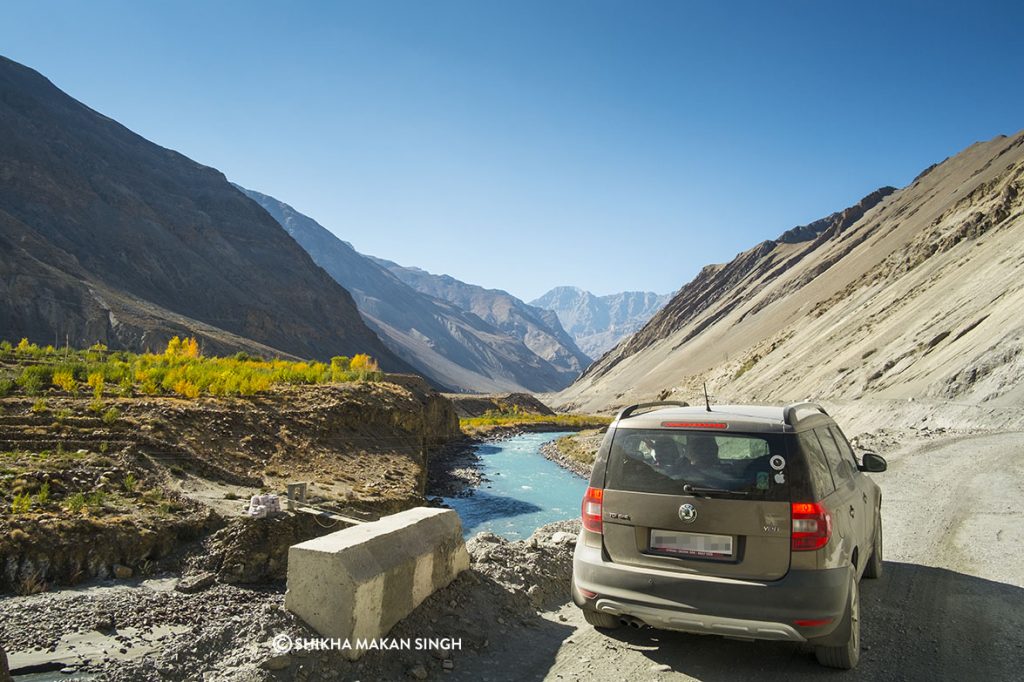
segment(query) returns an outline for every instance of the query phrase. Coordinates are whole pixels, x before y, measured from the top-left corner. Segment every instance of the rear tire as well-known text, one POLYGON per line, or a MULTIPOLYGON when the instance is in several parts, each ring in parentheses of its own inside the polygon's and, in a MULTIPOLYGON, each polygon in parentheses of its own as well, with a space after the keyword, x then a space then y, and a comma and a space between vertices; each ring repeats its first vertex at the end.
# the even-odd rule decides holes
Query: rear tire
POLYGON ((858 582, 855 574, 851 577, 849 598, 846 613, 839 628, 848 634, 846 642, 839 646, 819 646, 815 648, 815 654, 819 663, 823 666, 847 670, 855 668, 859 660, 860 648, 860 599, 858 582))
POLYGON ((583 613, 585 619, 588 623, 596 628, 607 629, 614 629, 622 626, 617 617, 609 614, 599 612, 584 608, 583 613))
POLYGON ((880 578, 883 571, 883 543, 881 517, 879 516, 876 521, 876 531, 871 556, 865 566, 863 576, 870 579, 880 578))

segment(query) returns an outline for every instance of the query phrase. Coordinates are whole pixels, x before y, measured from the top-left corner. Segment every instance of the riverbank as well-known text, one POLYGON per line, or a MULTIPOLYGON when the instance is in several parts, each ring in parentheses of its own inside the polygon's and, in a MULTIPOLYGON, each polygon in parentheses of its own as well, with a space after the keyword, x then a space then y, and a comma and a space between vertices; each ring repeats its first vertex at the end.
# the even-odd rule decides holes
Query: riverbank
POLYGON ((559 438, 543 445, 540 450, 543 456, 584 479, 589 479, 597 452, 605 434, 605 429, 582 430, 582 431, 559 438))
MULTIPOLYGON (((593 429, 581 426, 567 426, 551 422, 530 423, 521 422, 512 424, 494 424, 479 428, 439 449, 430 459, 428 470, 426 494, 428 498, 445 497, 463 497, 486 481, 481 472, 481 460, 476 451, 478 446, 505 441, 528 433, 546 433, 578 430, 585 433, 593 429)), ((589 466, 585 473, 572 469, 568 462, 558 461, 553 450, 550 456, 545 449, 551 444, 545 444, 540 451, 546 457, 581 476, 589 478, 589 466)))
POLYGON ((52 670, 55 679, 101 679, 113 682, 202 679, 212 681, 423 679, 443 675, 460 679, 505 679, 491 664, 526 643, 560 642, 570 629, 541 615, 567 602, 573 549, 580 522, 573 520, 543 526, 524 541, 510 542, 492 534, 481 534, 467 543, 472 565, 448 587, 431 596, 387 635, 393 640, 428 638, 458 642, 458 648, 396 651, 374 650, 352 663, 333 651, 274 651, 274 638, 284 634, 293 641, 319 636, 284 608, 284 584, 255 587, 216 585, 187 594, 174 588, 180 583, 173 577, 117 584, 109 582, 56 592, 0 600, 0 640, 6 646, 13 672, 52 670))

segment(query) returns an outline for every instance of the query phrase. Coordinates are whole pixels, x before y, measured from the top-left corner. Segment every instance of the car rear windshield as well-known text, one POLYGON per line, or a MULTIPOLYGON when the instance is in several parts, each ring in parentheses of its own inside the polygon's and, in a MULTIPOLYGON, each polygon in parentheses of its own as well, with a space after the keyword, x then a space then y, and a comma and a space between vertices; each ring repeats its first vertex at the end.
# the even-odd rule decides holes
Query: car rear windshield
POLYGON ((765 500, 790 500, 790 477, 796 471, 788 466, 785 439, 782 434, 715 433, 674 429, 618 429, 613 437, 604 484, 609 489, 666 494, 684 494, 683 485, 747 494, 743 497, 765 500))

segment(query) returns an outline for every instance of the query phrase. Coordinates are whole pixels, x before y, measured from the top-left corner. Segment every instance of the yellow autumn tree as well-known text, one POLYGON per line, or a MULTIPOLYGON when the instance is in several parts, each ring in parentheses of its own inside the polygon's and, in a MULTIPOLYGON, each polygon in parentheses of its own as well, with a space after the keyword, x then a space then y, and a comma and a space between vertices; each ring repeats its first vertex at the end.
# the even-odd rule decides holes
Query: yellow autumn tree
POLYGON ((356 354, 351 361, 350 367, 352 371, 377 372, 379 368, 377 361, 367 354, 356 354))
POLYGON ((177 356, 181 354, 182 340, 176 335, 169 340, 165 351, 165 355, 171 357, 177 356))
POLYGON ((175 335, 169 342, 165 351, 165 355, 169 357, 175 357, 198 358, 200 354, 198 340, 193 337, 186 337, 184 340, 175 335))
POLYGON ((74 394, 77 392, 77 384, 74 378, 73 372, 69 370, 58 370, 53 373, 52 381, 54 385, 69 393, 74 394))
POLYGON ((93 390, 94 399, 98 402, 102 399, 104 387, 104 376, 102 372, 93 372, 88 375, 87 383, 93 390))

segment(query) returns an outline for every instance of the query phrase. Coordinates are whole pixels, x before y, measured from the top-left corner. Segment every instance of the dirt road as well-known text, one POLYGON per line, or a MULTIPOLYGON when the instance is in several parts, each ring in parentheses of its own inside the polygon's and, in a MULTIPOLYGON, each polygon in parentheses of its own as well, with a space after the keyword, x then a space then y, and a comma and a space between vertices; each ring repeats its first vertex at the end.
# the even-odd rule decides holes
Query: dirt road
POLYGON ((862 582, 863 650, 859 667, 850 674, 819 667, 809 647, 785 643, 745 642, 650 630, 594 631, 571 604, 550 617, 550 630, 527 633, 520 643, 510 642, 479 671, 471 671, 489 679, 600 680, 776 680, 809 679, 924 680, 1020 679, 1024 672, 1024 536, 1024 434, 1016 433, 915 442, 889 454, 889 471, 875 476, 882 488, 886 562, 882 579, 862 582))

